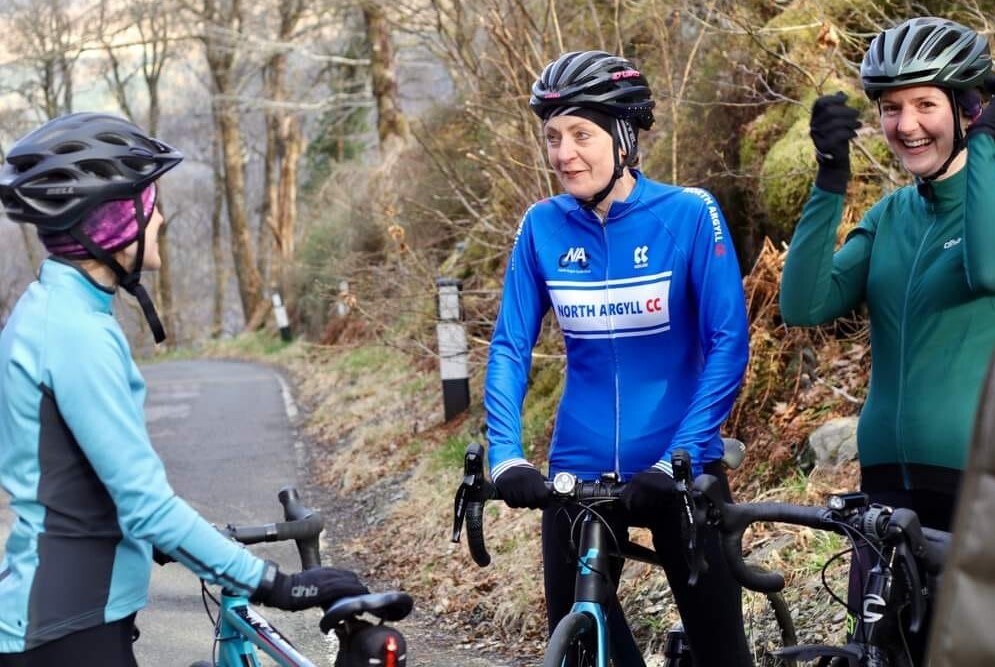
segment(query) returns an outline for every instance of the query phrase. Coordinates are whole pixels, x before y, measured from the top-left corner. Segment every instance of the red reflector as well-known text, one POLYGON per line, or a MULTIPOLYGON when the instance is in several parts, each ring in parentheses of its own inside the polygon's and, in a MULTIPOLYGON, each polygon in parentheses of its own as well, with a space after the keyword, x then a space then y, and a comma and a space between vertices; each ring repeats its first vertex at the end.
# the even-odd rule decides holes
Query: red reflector
POLYGON ((397 667, 397 655, 398 645, 395 637, 390 636, 386 639, 385 648, 386 650, 384 667, 397 667))

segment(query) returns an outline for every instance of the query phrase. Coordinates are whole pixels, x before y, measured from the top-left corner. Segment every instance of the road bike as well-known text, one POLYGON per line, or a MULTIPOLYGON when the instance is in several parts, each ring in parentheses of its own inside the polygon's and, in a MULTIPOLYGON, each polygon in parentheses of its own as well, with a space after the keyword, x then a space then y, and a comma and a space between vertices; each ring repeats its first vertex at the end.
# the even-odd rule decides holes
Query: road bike
POLYGON ((908 509, 869 503, 865 493, 849 493, 830 496, 825 507, 770 502, 760 503, 730 503, 723 498, 718 480, 713 476, 701 475, 694 482, 697 521, 720 530, 723 551, 735 578, 746 588, 767 593, 781 591, 785 584, 783 576, 748 566, 742 556, 743 531, 753 522, 782 522, 838 533, 848 538, 856 548, 865 544, 874 562, 863 584, 860 608, 848 610, 858 619, 851 638, 845 646, 803 645, 783 648, 774 653, 781 658, 807 662, 816 661, 819 667, 911 667, 913 663, 908 647, 908 633, 917 633, 922 629, 929 604, 936 594, 937 581, 950 540, 950 533, 922 527, 916 514, 908 509))
MULTIPOLYGON (((627 656, 637 651, 632 633, 626 628, 627 636, 610 636, 606 613, 615 596, 616 582, 611 580, 612 560, 619 558, 660 565, 657 555, 652 549, 633 542, 626 536, 614 535, 602 515, 604 510, 618 502, 624 486, 610 474, 597 481, 585 482, 568 473, 558 473, 550 483, 552 502, 580 508, 574 523, 577 533, 575 600, 570 613, 559 622, 551 635, 546 652, 544 667, 562 667, 569 664, 584 667, 607 667, 611 664, 623 665, 619 660, 612 661, 625 647, 627 656)), ((483 447, 472 442, 467 448, 464 459, 464 477, 455 499, 455 515, 452 541, 458 542, 465 522, 471 556, 482 567, 490 563, 483 532, 483 513, 486 500, 498 498, 495 487, 485 479, 483 471, 483 447)), ((695 514, 690 485, 690 459, 682 449, 672 460, 680 501, 683 505, 681 538, 685 545, 685 555, 695 561, 689 563, 692 585, 705 565, 696 548, 698 532, 693 524, 695 514)), ((779 593, 766 596, 783 646, 795 643, 795 632, 787 606, 779 593)), ((669 633, 665 653, 665 667, 693 667, 693 662, 689 647, 681 629, 669 633)), ((741 459, 741 444, 731 440, 727 445, 730 463, 734 457, 741 459)), ((759 649, 758 665, 767 664, 765 656, 771 648, 766 642, 759 649)), ((643 659, 627 657, 624 667, 644 667, 643 659)))
MULTIPOLYGON (((319 624, 322 633, 335 632, 340 642, 334 667, 404 667, 406 663, 406 642, 400 631, 384 623, 399 621, 406 617, 413 607, 413 599, 407 593, 393 591, 343 598, 327 609, 319 624)), ((204 586, 205 607, 214 627, 214 647, 211 661, 197 661, 189 667, 261 667, 257 649, 270 657, 281 667, 316 667, 314 663, 307 658, 254 607, 245 596, 223 589, 217 601, 204 586), (207 603, 208 597, 217 603, 218 615, 214 618, 207 603)), ((264 542, 295 541, 303 569, 320 567, 319 536, 325 526, 321 514, 302 505, 297 490, 287 486, 277 494, 287 521, 256 526, 227 526, 220 531, 234 540, 246 545, 264 542)))

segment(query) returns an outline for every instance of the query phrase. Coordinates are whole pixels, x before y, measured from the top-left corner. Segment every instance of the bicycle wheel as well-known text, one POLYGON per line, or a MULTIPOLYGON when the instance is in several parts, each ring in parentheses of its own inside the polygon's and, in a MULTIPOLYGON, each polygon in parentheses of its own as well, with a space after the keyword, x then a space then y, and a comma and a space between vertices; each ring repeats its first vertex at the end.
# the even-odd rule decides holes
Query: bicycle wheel
POLYGON ((789 664, 773 656, 771 652, 784 647, 797 645, 797 638, 795 628, 787 603, 780 593, 763 594, 743 588, 743 617, 745 634, 754 659, 756 667, 774 667, 789 664))
POLYGON ((597 663, 597 634, 594 621, 590 615, 576 612, 567 615, 558 623, 551 636, 542 667, 594 667, 597 663))

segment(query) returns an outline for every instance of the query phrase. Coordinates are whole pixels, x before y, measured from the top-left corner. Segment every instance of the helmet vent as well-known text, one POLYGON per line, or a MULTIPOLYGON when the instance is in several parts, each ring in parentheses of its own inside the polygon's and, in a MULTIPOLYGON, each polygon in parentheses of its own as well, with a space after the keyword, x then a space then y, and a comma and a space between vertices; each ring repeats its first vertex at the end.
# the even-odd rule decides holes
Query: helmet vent
POLYGON ((152 171, 156 168, 156 163, 152 160, 135 157, 122 157, 121 162, 127 167, 132 170, 142 174, 148 173, 152 171))
POLYGON ((109 180, 121 176, 119 170, 110 162, 103 160, 86 160, 78 163, 77 165, 79 169, 88 174, 109 180))
POLYGON ((23 173, 30 170, 42 160, 42 157, 36 154, 25 154, 27 155, 9 156, 7 162, 16 168, 17 173, 23 173))
MULTIPOLYGON (((947 32, 941 36, 937 43, 932 49, 930 53, 930 57, 935 58, 941 56, 946 49, 954 45, 959 40, 959 35, 951 32, 947 32)), ((962 49, 953 61, 958 63, 961 59, 961 55, 966 51, 970 54, 970 49, 962 49)))
POLYGON ((127 146, 128 142, 119 135, 105 132, 97 135, 96 139, 109 144, 120 146, 127 146))
POLYGON ((64 142, 53 148, 53 153, 61 155, 64 154, 69 154, 82 151, 88 148, 86 144, 79 142, 71 141, 69 142, 64 142))

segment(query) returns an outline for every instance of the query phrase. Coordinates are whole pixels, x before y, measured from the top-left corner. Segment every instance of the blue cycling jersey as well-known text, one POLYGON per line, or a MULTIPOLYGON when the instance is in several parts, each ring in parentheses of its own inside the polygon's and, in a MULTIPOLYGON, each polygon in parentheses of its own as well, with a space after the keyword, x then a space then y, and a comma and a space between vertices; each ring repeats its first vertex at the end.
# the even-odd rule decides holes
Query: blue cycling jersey
POLYGON ((23 294, 0 336, 0 483, 9 495, 15 518, 0 568, 0 653, 19 653, 83 629, 125 618, 145 605, 153 544, 209 581, 249 594, 259 585, 265 563, 227 539, 174 494, 148 438, 144 418, 145 385, 122 332, 112 313, 112 292, 102 288, 76 267, 50 259, 43 262, 39 279, 23 294))
POLYGON ((526 213, 517 234, 506 274, 502 301, 491 344, 485 390, 491 476, 495 478, 510 467, 527 464, 521 445, 521 411, 531 365, 531 354, 545 313, 552 308, 566 341, 566 378, 549 453, 549 474, 566 470, 589 480, 611 471, 625 479, 652 466, 670 473, 670 453, 679 447, 690 451, 696 475, 704 463, 720 459, 724 450, 718 430, 732 408, 748 359, 748 331, 741 277, 734 249, 719 206, 707 191, 657 183, 636 172, 636 185, 625 202, 614 202, 603 222, 571 196, 561 195, 534 204, 526 213))

